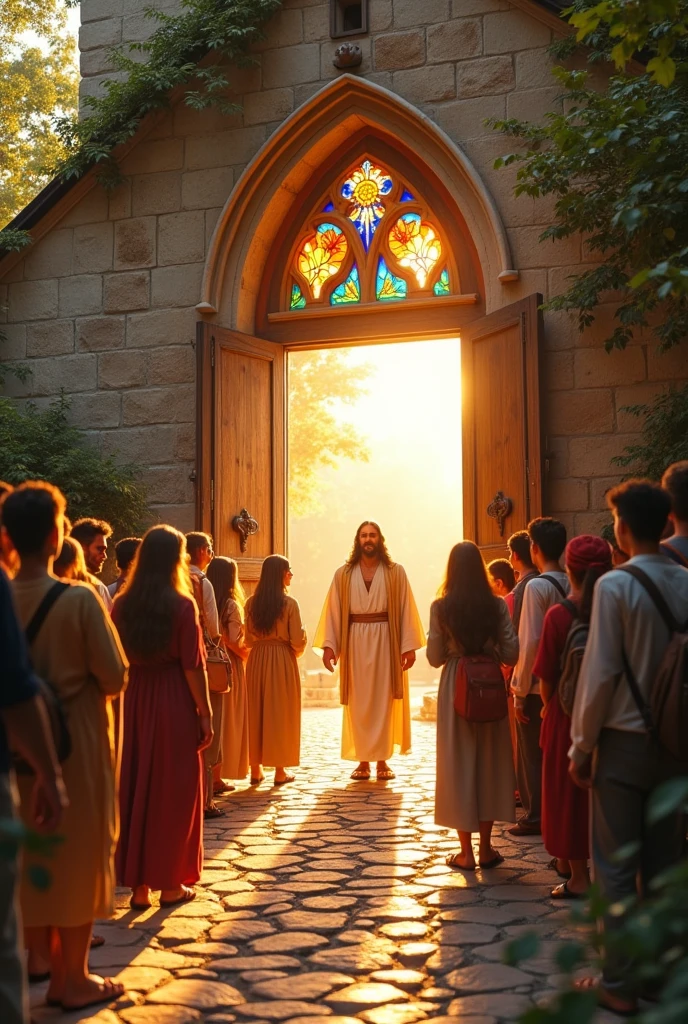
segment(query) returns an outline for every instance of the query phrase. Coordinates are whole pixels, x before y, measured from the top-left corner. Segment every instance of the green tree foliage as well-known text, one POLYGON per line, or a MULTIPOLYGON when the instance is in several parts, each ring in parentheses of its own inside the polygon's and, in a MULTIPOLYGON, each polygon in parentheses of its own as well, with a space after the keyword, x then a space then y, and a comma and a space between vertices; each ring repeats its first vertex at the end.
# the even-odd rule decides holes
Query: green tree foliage
POLYGON ((47 480, 59 487, 68 499, 67 512, 72 521, 86 515, 108 520, 119 535, 134 534, 151 518, 143 489, 136 479, 133 466, 120 466, 110 457, 102 456, 68 420, 69 403, 63 396, 42 412, 29 403, 23 410, 6 398, 0 398, 0 478, 16 485, 28 479, 47 480))
POLYGON ((143 118, 152 111, 168 106, 172 89, 182 93, 184 103, 196 109, 217 106, 226 111, 234 109, 225 97, 230 84, 231 65, 240 66, 249 62, 246 52, 251 42, 259 37, 261 26, 281 5, 281 0, 183 0, 182 13, 173 15, 151 10, 146 13, 158 22, 158 27, 147 41, 111 50, 111 57, 116 71, 123 75, 123 80, 110 80, 105 97, 87 97, 88 117, 79 120, 67 116, 57 120, 57 129, 68 155, 56 170, 65 177, 80 177, 93 165, 99 165, 98 178, 106 186, 115 184, 120 178, 111 151, 135 134, 143 118))
POLYGON ((634 475, 640 475, 659 480, 668 466, 675 462, 688 459, 688 384, 682 388, 662 392, 651 404, 631 406, 626 410, 643 419, 641 440, 626 447, 623 454, 612 460, 617 465, 630 468, 634 475))
MULTIPOLYGON (((655 879, 648 897, 642 900, 635 898, 616 908, 622 919, 619 927, 612 934, 599 932, 596 926, 607 906, 593 886, 588 908, 572 913, 573 921, 583 934, 587 931, 587 941, 570 941, 561 944, 555 955, 558 971, 566 977, 559 994, 547 1004, 527 1010, 520 1018, 521 1024, 590 1024, 599 1019, 595 992, 574 989, 571 980, 572 973, 588 962, 594 975, 599 967, 598 955, 610 949, 630 964, 628 985, 639 997, 651 995, 652 999, 633 1019, 639 1024, 683 1024, 688 1018, 688 860, 684 860, 655 879)), ((653 794, 648 809, 648 824, 654 824, 676 810, 685 813, 688 809, 688 778, 682 777, 662 783, 653 794)), ((519 963, 537 954, 540 943, 538 935, 531 931, 507 946, 506 963, 519 963)), ((630 855, 631 850, 618 850, 619 859, 630 855)))
MULTIPOLYGON (((77 107, 78 76, 75 60, 75 39, 66 31, 67 13, 63 0, 0 0, 0 226, 5 224, 47 184, 50 169, 66 156, 65 146, 53 126, 54 115, 61 112, 65 116, 74 116, 77 107)), ((9 239, 2 238, 3 248, 9 248, 9 239)))
MULTIPOLYGON (((563 113, 550 113, 541 126, 514 120, 495 122, 497 128, 520 143, 519 149, 497 161, 497 166, 518 164, 516 194, 554 197, 555 218, 541 239, 561 239, 582 232, 592 268, 572 278, 568 290, 548 302, 548 308, 576 310, 581 331, 593 322, 598 304, 616 299, 616 323, 606 342, 607 348, 624 348, 637 328, 649 327, 664 348, 672 347, 688 335, 688 44, 684 39, 688 22, 688 0, 610 0, 604 3, 576 0, 571 11, 591 60, 614 57, 619 63, 641 44, 647 69, 640 73, 613 74, 606 89, 594 90, 585 71, 554 70, 564 98, 563 113)), ((565 40, 556 50, 562 57, 571 52, 571 40, 565 40)))
POLYGON ((289 508, 291 514, 300 518, 318 511, 318 470, 325 466, 334 467, 343 458, 367 462, 369 458, 369 450, 353 426, 342 421, 336 414, 337 405, 353 406, 366 392, 365 381, 371 369, 366 365, 357 366, 355 376, 345 354, 338 350, 323 350, 305 355, 298 355, 291 360, 289 371, 289 508))

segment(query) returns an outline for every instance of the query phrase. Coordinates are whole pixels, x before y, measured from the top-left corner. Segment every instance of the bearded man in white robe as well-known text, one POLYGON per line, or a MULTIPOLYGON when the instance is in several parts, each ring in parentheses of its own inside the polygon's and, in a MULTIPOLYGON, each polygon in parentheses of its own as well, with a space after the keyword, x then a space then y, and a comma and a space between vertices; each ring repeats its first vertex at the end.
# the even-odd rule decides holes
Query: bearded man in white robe
POLYGON ((406 574, 402 566, 391 561, 379 525, 367 520, 358 529, 350 559, 335 574, 328 594, 314 641, 314 648, 322 650, 324 666, 332 673, 338 661, 340 668, 340 702, 343 706, 342 759, 360 762, 350 778, 367 781, 371 774, 371 763, 376 762, 376 779, 385 780, 396 777, 387 762, 394 752, 408 753, 411 746, 410 706, 408 672, 415 662, 415 652, 426 645, 426 636, 406 574))

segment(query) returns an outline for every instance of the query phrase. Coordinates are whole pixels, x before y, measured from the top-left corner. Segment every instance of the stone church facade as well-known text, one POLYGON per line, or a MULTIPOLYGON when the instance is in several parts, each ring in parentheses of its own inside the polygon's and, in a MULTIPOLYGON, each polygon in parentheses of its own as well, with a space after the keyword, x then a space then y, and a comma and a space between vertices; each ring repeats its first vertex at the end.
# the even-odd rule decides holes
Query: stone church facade
MULTIPOLYGON (((257 221, 258 203, 288 224, 290 196, 308 188, 309 176, 347 140, 333 141, 337 118, 370 118, 403 141, 429 139, 428 162, 443 182, 451 178, 442 161, 454 159, 465 188, 456 193, 485 281, 471 289, 486 315, 533 295, 552 296, 586 263, 580 237, 554 244, 537 241, 551 216, 548 202, 513 197, 511 172, 492 168, 510 144, 483 123, 489 117, 539 118, 558 104, 547 47, 561 27, 553 4, 526 0, 369 0, 367 31, 346 37, 361 48, 361 65, 342 71, 332 61, 343 39, 331 37, 331 4, 315 0, 286 0, 255 50, 256 67, 230 73, 240 113, 196 112, 177 100, 170 110, 149 118, 120 158, 125 182, 109 195, 89 176, 67 190, 54 190, 17 219, 30 227, 36 241, 27 252, 0 260, 0 302, 6 309, 4 357, 26 361, 32 373, 26 385, 10 384, 12 394, 44 404, 63 390, 71 397, 73 420, 103 449, 139 465, 156 514, 185 530, 199 524, 199 452, 203 415, 199 407, 197 324, 210 321, 242 336, 279 337, 260 330, 258 282, 271 262, 265 250, 280 241, 257 221), (289 186, 241 203, 278 153, 285 166, 269 172, 289 186), (308 139, 309 118, 313 119, 312 149, 308 139)), ((596 326, 581 335, 568 315, 546 313, 539 343, 539 406, 542 467, 542 509, 563 519, 574 532, 597 531, 606 520, 604 493, 621 476, 609 463, 636 435, 638 423, 623 407, 647 401, 668 383, 688 376, 685 346, 660 356, 653 341, 640 337, 624 352, 605 353, 602 345, 612 309, 602 307, 596 326)), ((107 46, 143 38, 151 29, 140 0, 82 0, 81 59, 82 95, 97 94, 108 75, 107 46)))

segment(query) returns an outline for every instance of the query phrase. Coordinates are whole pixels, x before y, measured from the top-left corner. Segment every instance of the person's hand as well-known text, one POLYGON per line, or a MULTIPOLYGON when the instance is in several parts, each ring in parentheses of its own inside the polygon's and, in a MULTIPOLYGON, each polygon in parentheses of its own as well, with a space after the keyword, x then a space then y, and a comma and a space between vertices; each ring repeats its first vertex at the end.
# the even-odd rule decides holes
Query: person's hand
POLYGON ((514 713, 516 720, 522 724, 527 725, 531 719, 525 714, 523 705, 518 697, 514 697, 514 713))
POLYGON ((201 751, 209 747, 213 739, 212 715, 198 715, 199 735, 198 750, 201 751))
POLYGON ((410 651, 402 654, 401 663, 402 667, 402 671, 408 671, 415 663, 416 659, 416 655, 415 651, 410 651))
POLYGON ((571 760, 569 762, 569 775, 573 783, 580 788, 585 789, 592 789, 592 759, 589 755, 580 765, 571 760))
POLYGON ((64 812, 69 805, 67 793, 61 773, 59 772, 53 775, 36 779, 32 796, 32 815, 34 824, 40 832, 53 832, 59 827, 64 812))
POLYGON ((332 648, 326 647, 323 652, 323 662, 324 666, 329 672, 333 673, 337 663, 337 659, 332 648))

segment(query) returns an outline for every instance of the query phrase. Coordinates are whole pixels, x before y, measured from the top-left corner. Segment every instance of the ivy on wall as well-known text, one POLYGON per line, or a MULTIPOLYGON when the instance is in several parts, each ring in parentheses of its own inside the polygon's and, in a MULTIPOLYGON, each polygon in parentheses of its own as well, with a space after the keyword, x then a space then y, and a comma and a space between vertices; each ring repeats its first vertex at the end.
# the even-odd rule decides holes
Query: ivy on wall
MULTIPOLYGON (((105 96, 86 98, 87 116, 81 119, 62 117, 56 118, 56 130, 68 151, 68 156, 53 172, 63 179, 80 178, 95 165, 99 183, 112 188, 121 179, 113 151, 134 136, 146 114, 169 106, 170 91, 184 87, 183 103, 197 110, 215 106, 226 112, 238 109, 226 98, 231 67, 248 66, 253 62, 247 52, 250 44, 260 37, 262 26, 281 6, 282 0, 182 0, 183 9, 177 16, 150 10, 146 14, 158 22, 158 27, 147 41, 111 50, 110 56, 118 77, 107 81, 105 96), (209 54, 213 55, 213 61, 200 65, 209 54)), ((29 233, 6 229, 0 232, 0 251, 16 250, 31 241, 29 233)))

